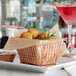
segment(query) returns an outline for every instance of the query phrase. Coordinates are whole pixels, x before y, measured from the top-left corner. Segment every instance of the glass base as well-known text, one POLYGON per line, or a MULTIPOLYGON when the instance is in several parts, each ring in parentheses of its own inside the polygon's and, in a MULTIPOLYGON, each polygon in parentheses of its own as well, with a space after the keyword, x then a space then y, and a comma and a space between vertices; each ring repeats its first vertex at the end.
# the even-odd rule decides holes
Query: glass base
POLYGON ((69 49, 66 50, 64 55, 62 56, 64 57, 75 58, 76 58, 76 48, 72 48, 72 49, 69 50, 69 49))

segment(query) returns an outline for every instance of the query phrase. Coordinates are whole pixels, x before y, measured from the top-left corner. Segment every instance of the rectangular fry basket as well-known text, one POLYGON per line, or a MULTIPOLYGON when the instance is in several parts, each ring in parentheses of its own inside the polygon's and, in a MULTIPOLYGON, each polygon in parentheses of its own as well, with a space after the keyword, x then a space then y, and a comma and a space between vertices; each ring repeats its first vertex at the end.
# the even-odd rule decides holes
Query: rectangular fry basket
POLYGON ((12 55, 8 54, 10 55, 0 55, 0 61, 12 62, 13 62, 14 59, 16 54, 10 54, 12 55))
POLYGON ((49 40, 36 40, 38 41, 31 40, 32 44, 30 46, 30 40, 28 40, 28 43, 26 40, 26 44, 29 44, 23 48, 17 49, 20 59, 20 62, 24 64, 29 64, 41 66, 50 66, 48 65, 52 66, 55 65, 59 58, 62 57, 66 48, 65 43, 64 45, 63 39, 53 39, 49 40))

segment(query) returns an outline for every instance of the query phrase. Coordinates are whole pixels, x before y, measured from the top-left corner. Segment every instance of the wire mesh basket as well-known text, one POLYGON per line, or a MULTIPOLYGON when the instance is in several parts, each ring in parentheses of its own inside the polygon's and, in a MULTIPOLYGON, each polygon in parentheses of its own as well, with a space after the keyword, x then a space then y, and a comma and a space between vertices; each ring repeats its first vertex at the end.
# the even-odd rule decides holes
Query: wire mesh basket
POLYGON ((53 39, 51 40, 39 40, 39 44, 32 45, 24 48, 18 49, 17 50, 20 58, 20 62, 24 64, 29 64, 41 66, 46 66, 51 65, 49 66, 55 65, 59 58, 63 56, 64 52, 66 47, 65 44, 64 44, 62 39, 60 40, 59 38, 58 40, 56 39, 57 40, 53 39))
POLYGON ((5 55, 0 55, 0 61, 12 62, 13 62, 14 59, 16 54, 7 54, 5 55))

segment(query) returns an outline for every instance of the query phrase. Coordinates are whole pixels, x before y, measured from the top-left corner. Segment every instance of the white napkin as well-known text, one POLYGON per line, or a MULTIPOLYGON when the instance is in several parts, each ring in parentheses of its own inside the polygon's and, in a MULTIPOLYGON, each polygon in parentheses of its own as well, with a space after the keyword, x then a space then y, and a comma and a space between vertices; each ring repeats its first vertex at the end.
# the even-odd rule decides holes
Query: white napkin
POLYGON ((67 72, 68 76, 76 76, 76 64, 73 65, 65 68, 64 67, 66 74, 67 72))

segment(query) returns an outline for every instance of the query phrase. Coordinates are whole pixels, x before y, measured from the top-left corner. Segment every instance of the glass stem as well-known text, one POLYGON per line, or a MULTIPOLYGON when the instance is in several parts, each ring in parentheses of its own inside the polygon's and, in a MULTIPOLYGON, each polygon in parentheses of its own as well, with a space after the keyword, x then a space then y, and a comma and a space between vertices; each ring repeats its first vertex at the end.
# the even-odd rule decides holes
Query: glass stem
POLYGON ((72 29, 72 25, 69 24, 68 27, 68 47, 70 53, 72 48, 71 39, 72 29))
POLYGON ((33 21, 31 21, 31 27, 33 27, 33 21))

